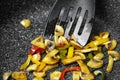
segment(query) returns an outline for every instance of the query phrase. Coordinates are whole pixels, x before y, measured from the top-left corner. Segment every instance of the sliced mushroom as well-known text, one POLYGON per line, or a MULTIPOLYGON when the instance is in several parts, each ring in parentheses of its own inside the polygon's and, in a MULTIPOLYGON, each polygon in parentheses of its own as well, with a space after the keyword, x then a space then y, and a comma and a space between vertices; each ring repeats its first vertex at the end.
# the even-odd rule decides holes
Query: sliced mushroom
POLYGON ((102 53, 98 53, 92 58, 96 60, 101 60, 104 56, 104 54, 102 53))
POLYGON ((29 72, 32 71, 36 70, 38 66, 38 64, 33 64, 31 65, 25 70, 29 72))
POLYGON ((27 76, 25 72, 21 71, 16 71, 12 73, 12 78, 16 80, 27 80, 27 76))
POLYGON ((93 74, 90 72, 88 68, 82 60, 78 60, 77 62, 81 68, 80 76, 82 80, 93 80, 94 78, 93 74))
POLYGON ((110 55, 113 59, 115 61, 120 60, 120 53, 119 53, 116 51, 108 51, 108 55, 110 55))
POLYGON ((108 64, 106 70, 107 72, 111 72, 113 67, 114 62, 114 58, 113 60, 112 56, 109 56, 109 59, 108 64))
POLYGON ((82 58, 79 56, 74 56, 74 57, 66 59, 63 59, 62 62, 64 65, 70 64, 77 61, 78 60, 82 58))
POLYGON ((40 64, 40 60, 41 58, 40 54, 33 54, 31 60, 32 62, 39 65, 40 64))
POLYGON ((73 71, 73 79, 71 80, 80 80, 80 71, 73 71))
POLYGON ((44 38, 43 36, 38 36, 38 37, 34 39, 31 43, 31 44, 39 47, 45 49, 44 38))
POLYGON ((57 49, 53 49, 52 51, 49 52, 49 53, 47 53, 47 55, 42 60, 44 63, 46 63, 46 64, 55 64, 58 63, 60 58, 59 57, 55 57, 57 54, 58 53, 58 50, 57 49), (55 57, 55 58, 54 57, 55 57))
POLYGON ((55 71, 51 73, 50 76, 50 80, 60 80, 61 72, 59 71, 55 71))
POLYGON ((59 66, 57 65, 59 64, 55 64, 51 65, 47 65, 43 70, 45 72, 52 69, 59 66))
POLYGON ((46 76, 46 72, 42 71, 44 72, 33 72, 33 75, 36 77, 45 77, 46 76))
POLYGON ((81 57, 81 60, 85 60, 86 58, 86 57, 83 53, 79 52, 75 52, 75 55, 77 55, 81 57))
POLYGON ((10 72, 5 72, 3 75, 3 80, 8 80, 12 73, 10 72))
POLYGON ((70 42, 73 47, 79 49, 80 49, 84 46, 82 46, 78 43, 72 40, 70 42))
POLYGON ((62 36, 64 34, 64 30, 62 26, 58 25, 55 26, 55 31, 54 32, 55 36, 62 36))
POLYGON ((117 40, 111 40, 113 41, 108 41, 105 45, 105 46, 108 50, 112 50, 116 48, 117 44, 117 40))
POLYGON ((97 68, 101 68, 103 65, 103 60, 98 60, 92 59, 86 64, 90 67, 96 69, 97 68))
POLYGON ((35 77, 31 80, 45 80, 41 77, 35 77))
POLYGON ((99 36, 103 38, 108 38, 109 36, 109 32, 102 32, 102 34, 101 32, 99 36))
POLYGON ((50 40, 45 40, 45 44, 47 52, 48 52, 52 51, 55 47, 55 42, 54 42, 50 40))
POLYGON ((61 35, 58 39, 58 47, 62 47, 68 44, 68 42, 66 38, 62 36, 61 35))

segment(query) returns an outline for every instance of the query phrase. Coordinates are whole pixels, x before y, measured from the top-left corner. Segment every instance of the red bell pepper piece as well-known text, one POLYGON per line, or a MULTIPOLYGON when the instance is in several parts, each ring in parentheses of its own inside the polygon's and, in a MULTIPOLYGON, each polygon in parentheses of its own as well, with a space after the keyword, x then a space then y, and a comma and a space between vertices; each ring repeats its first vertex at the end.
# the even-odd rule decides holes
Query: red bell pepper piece
POLYGON ((63 69, 60 79, 61 80, 65 80, 64 77, 66 73, 66 72, 73 71, 80 71, 80 67, 76 66, 74 66, 72 67, 63 69))
POLYGON ((41 54, 44 53, 45 50, 44 49, 34 45, 32 45, 32 49, 31 47, 29 54, 33 55, 33 54, 37 53, 41 54))

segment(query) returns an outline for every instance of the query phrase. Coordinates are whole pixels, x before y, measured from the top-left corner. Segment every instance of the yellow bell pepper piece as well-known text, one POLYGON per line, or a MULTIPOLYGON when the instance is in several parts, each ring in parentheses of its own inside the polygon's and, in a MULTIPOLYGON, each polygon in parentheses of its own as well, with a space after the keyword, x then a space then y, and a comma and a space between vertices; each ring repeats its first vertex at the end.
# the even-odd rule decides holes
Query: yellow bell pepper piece
POLYGON ((26 68, 30 63, 30 61, 32 57, 32 55, 28 55, 28 57, 24 64, 23 63, 20 67, 21 70, 26 68))
POLYGON ((68 50, 67 58, 72 58, 73 57, 74 47, 69 47, 68 50))

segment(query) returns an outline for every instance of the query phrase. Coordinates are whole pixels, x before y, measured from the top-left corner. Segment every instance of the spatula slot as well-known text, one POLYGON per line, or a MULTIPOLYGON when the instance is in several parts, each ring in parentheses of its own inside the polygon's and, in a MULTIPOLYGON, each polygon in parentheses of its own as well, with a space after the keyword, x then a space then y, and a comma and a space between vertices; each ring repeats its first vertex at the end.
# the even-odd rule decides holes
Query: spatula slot
POLYGON ((76 14, 74 21, 71 28, 69 32, 69 36, 70 35, 73 33, 78 20, 82 9, 83 8, 79 7, 76 14))
POLYGON ((86 10, 84 15, 82 23, 80 28, 78 32, 78 35, 82 35, 80 34, 82 33, 86 22, 88 17, 88 10, 86 10))

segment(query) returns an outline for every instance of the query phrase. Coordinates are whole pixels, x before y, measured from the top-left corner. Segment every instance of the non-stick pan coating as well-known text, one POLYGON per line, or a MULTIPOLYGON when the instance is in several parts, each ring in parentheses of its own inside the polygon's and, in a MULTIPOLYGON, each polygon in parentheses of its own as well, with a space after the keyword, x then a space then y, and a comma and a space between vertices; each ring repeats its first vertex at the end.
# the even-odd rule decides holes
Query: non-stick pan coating
MULTIPOLYGON (((2 74, 6 71, 13 71, 18 70, 20 65, 26 60, 27 56, 29 50, 31 45, 30 42, 32 40, 37 36, 41 34, 44 31, 47 18, 48 15, 50 11, 50 9, 53 5, 55 1, 56 0, 2 0, 0 4, 0 9, 1 7, 0 14, 0 79, 2 79, 2 74), (20 23, 21 20, 26 18, 31 20, 32 22, 32 23, 31 27, 26 29, 21 26, 20 23)), ((113 39, 117 39, 118 41, 118 45, 116 49, 116 50, 120 52, 120 0, 96 0, 96 13, 95 20, 91 36, 94 35, 98 34, 103 31, 107 31, 110 32, 111 36, 109 36, 113 39)), ((104 80, 120 80, 120 62, 118 61, 119 62, 115 62, 113 70, 110 74, 108 72, 106 75, 106 79, 104 80)), ((66 67, 61 64, 60 64, 59 68, 57 68, 50 71, 56 70, 61 70, 66 67)), ((68 74, 67 73, 66 80, 71 80, 71 77, 67 77, 73 74, 70 74, 72 73, 68 74)), ((106 67, 106 65, 101 69, 105 71, 106 67)), ((49 76, 48 75, 45 79, 45 80, 49 80, 49 76)), ((105 58, 105 63, 107 63, 107 58, 105 58)), ((30 75, 29 80, 31 80, 32 75, 30 75)), ((100 77, 100 76, 95 79, 98 80, 100 77)))

